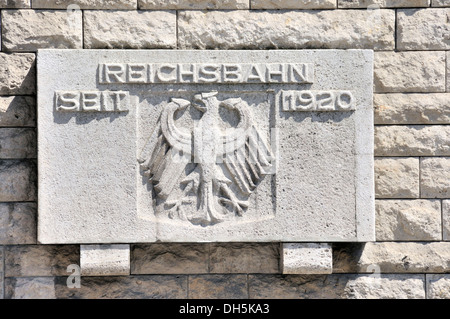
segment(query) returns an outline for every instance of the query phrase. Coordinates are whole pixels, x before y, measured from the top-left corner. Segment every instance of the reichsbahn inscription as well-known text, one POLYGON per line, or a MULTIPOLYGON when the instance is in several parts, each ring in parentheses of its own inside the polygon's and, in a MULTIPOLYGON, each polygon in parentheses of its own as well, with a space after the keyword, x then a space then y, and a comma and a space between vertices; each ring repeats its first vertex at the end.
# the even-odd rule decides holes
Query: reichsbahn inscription
POLYGON ((43 243, 76 243, 258 241, 368 241, 374 239, 373 188, 372 50, 238 51, 188 51, 40 50, 38 54, 39 154, 39 241, 43 243), (56 63, 61 67, 57 72, 52 66, 56 63))

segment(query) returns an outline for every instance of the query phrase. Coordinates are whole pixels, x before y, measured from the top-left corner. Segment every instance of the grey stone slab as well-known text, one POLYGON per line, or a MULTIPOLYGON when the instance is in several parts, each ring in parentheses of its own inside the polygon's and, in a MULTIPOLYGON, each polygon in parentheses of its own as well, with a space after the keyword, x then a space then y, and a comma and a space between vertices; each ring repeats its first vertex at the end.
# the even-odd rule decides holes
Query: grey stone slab
POLYGON ((450 299, 450 274, 426 274, 427 299, 450 299))
POLYGON ((188 279, 189 281, 189 298, 196 299, 248 299, 247 280, 247 275, 190 275, 188 279))
POLYGON ((0 127, 36 127, 36 105, 35 98, 31 96, 7 96, 3 97, 0 97, 0 127))
POLYGON ((25 277, 23 278, 6 278, 5 283, 5 299, 56 299, 55 282, 55 277, 25 277))
POLYGON ((35 160, 31 159, 27 160, 0 160, 0 201, 4 202, 25 201, 35 201, 37 193, 37 184, 36 186, 37 178, 36 174, 37 172, 35 160))
POLYGON ((432 6, 435 7, 450 7, 450 1, 448 0, 432 0, 432 6))
POLYGON ((447 241, 450 241, 450 200, 443 200, 442 203, 442 213, 443 233, 443 239, 447 241))
POLYGON ((16 9, 23 8, 30 8, 31 4, 30 5, 31 0, 0 0, 0 8, 18 8, 16 9))
POLYGON ((37 218, 37 207, 36 203, 0 203, 0 244, 8 245, 29 244, 36 244, 37 238, 37 234, 36 230, 37 226, 36 222, 37 218))
POLYGON ((36 132, 34 128, 0 128, 0 159, 5 159, 36 158, 37 152, 36 145, 37 141, 36 132))
POLYGON ((363 241, 374 240, 372 67, 373 52, 368 50, 237 51, 41 50, 38 54, 39 87, 38 98, 39 193, 38 234, 40 243, 132 243, 161 242, 336 241, 363 241), (221 148, 215 139, 227 136, 221 148))

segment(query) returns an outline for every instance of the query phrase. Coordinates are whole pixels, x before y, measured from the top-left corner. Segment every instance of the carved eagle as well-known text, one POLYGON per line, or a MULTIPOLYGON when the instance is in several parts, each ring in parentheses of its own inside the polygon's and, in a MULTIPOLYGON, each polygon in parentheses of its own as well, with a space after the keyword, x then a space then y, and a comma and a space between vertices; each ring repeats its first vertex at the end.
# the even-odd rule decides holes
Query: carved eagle
POLYGON ((248 206, 247 201, 237 199, 249 196, 268 172, 273 157, 270 149, 252 121, 248 104, 240 98, 234 98, 221 101, 217 100, 217 92, 195 94, 193 103, 185 99, 173 98, 163 109, 154 132, 139 158, 144 175, 152 185, 157 197, 165 201, 164 206, 172 219, 176 216, 183 220, 188 220, 192 223, 205 226, 218 223, 233 215, 242 216, 248 206), (200 120, 196 122, 195 127, 188 130, 176 126, 174 116, 177 111, 184 110, 191 105, 202 113, 200 120), (223 134, 218 125, 220 120, 219 111, 220 106, 239 113, 239 122, 237 126, 223 134), (194 163, 195 168, 180 181, 188 163, 194 163), (170 196, 176 187, 183 188, 183 196, 170 196), (185 213, 184 205, 192 205, 197 202, 193 212, 185 213), (227 170, 232 179, 225 176, 223 168, 227 170), (242 193, 237 197, 237 189, 242 193), (231 187, 233 183, 238 187, 231 187))

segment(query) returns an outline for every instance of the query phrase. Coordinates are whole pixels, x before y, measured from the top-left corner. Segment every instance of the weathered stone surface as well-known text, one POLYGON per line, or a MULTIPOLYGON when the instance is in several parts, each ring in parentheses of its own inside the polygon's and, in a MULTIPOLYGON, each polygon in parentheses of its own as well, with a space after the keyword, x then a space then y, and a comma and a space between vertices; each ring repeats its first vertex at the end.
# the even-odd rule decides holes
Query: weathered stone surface
POLYGON ((4 256, 4 247, 2 246, 0 246, 0 299, 3 299, 4 297, 4 256))
POLYGON ((447 72, 446 83, 447 81, 446 90, 448 92, 450 92, 450 63, 447 61, 450 61, 450 52, 447 52, 446 56, 447 64, 447 72))
POLYGON ((98 48, 119 49, 130 48, 134 49, 167 48, 176 48, 176 16, 175 12, 163 11, 84 11, 84 47, 90 49, 98 48))
POLYGON ((137 9, 137 0, 33 0, 32 5, 33 9, 69 9, 74 8, 71 10, 86 9, 137 9))
POLYGON ((450 198, 450 157, 437 157, 435 158, 422 158, 420 162, 420 167, 421 173, 420 180, 421 198, 450 198))
POLYGON ((410 94, 393 93, 391 94, 374 94, 374 108, 375 106, 374 120, 375 124, 450 124, 450 109, 449 105, 450 93, 410 94))
POLYGON ((282 263, 282 274, 332 274, 332 250, 330 244, 320 243, 283 243, 282 258, 281 265, 282 263))
POLYGON ((427 299, 450 299, 450 274, 426 274, 427 299))
POLYGON ((30 8, 30 1, 32 0, 0 0, 0 8, 30 8))
POLYGON ((450 200, 443 200, 442 203, 442 208, 443 228, 443 239, 449 241, 450 241, 450 200))
POLYGON ((419 198, 419 158, 410 158, 375 158, 375 194, 377 198, 419 198))
POLYGON ((31 53, 14 53, 12 54, 0 53, 0 95, 27 95, 35 94, 35 84, 36 80, 35 69, 35 55, 31 53))
POLYGON ((377 241, 415 241, 442 240, 441 215, 441 205, 439 200, 376 200, 376 237, 377 241))
POLYGON ((446 125, 409 125, 407 126, 404 125, 400 126, 376 126, 374 135, 375 141, 375 156, 445 156, 450 155, 450 126, 446 125))
POLYGON ((26 278, 5 278, 5 299, 56 299, 55 288, 55 277, 30 277, 26 278))
POLYGON ((377 8, 385 8, 408 7, 428 7, 430 3, 430 0, 338 0, 338 7, 341 8, 367 8, 367 7, 376 9, 377 8))
POLYGON ((36 203, 0 203, 0 245, 34 244, 36 243, 36 203))
POLYGON ((35 98, 30 96, 9 96, 5 97, 0 97, 0 127, 36 127, 36 107, 35 98))
POLYGON ((131 256, 132 261, 131 268, 131 274, 189 274, 208 273, 208 258, 209 244, 157 244, 132 245, 131 256))
POLYGON ((336 8, 336 1, 334 0, 274 0, 251 0, 251 9, 331 9, 336 8))
POLYGON ((13 201, 32 201, 36 200, 37 191, 36 164, 34 160, 0 160, 0 201, 6 202, 13 201))
POLYGON ((196 299, 244 299, 248 298, 247 285, 247 275, 192 275, 188 277, 189 283, 189 298, 196 299))
POLYGON ((80 258, 81 276, 113 276, 130 275, 130 245, 124 244, 117 244, 115 245, 80 245, 80 258))
POLYGON ((337 260, 333 266, 334 271, 339 272, 377 273, 447 273, 450 269, 450 242, 372 242, 374 243, 356 244, 333 244, 334 256, 337 260))
POLYGON ((35 128, 0 128, 0 159, 5 159, 36 158, 37 152, 36 144, 37 140, 35 128))
POLYGON ((403 92, 445 92, 445 52, 431 51, 425 51, 423 52, 376 52, 374 63, 374 88, 376 93, 403 92))
POLYGON ((63 277, 56 277, 56 297, 64 299, 162 299, 186 299, 188 296, 187 276, 165 275, 156 275, 154 276, 128 276, 94 277, 81 277, 81 288, 68 288, 66 284, 67 278, 63 277))
POLYGON ((187 0, 139 0, 139 9, 151 9, 158 10, 176 9, 180 10, 185 9, 244 9, 249 9, 249 0, 187 0))
POLYGON ((67 267, 72 264, 79 265, 79 246, 75 245, 22 245, 18 246, 7 246, 5 249, 5 277, 12 277, 51 276, 68 276, 67 267))
POLYGON ((432 0, 432 6, 435 7, 450 7, 450 1, 448 0, 432 0))
POLYGON ((347 283, 345 290, 345 297, 349 299, 425 299, 425 281, 423 275, 386 275, 372 274, 374 275, 359 276, 347 283))
POLYGON ((426 9, 409 9, 399 10, 397 16, 397 27, 397 50, 450 50, 450 27, 448 21, 448 17, 450 14, 450 9, 437 9, 430 8, 426 9))
POLYGON ((280 247, 279 243, 226 243, 222 244, 211 244, 210 253, 210 259, 209 264, 211 273, 279 273, 279 265, 280 247))
POLYGON ((2 10, 2 47, 8 51, 35 51, 41 48, 82 48, 82 15, 81 11, 73 11, 69 12, 64 10, 58 11, 32 10, 2 10))
POLYGON ((285 49, 316 48, 338 49, 357 48, 370 48, 378 50, 388 50, 394 48, 394 12, 390 10, 382 10, 377 23, 366 10, 316 11, 253 11, 239 10, 237 11, 212 11, 208 12, 196 11, 180 11, 178 23, 179 46, 183 49, 189 48, 198 49, 266 49, 272 48, 285 49))

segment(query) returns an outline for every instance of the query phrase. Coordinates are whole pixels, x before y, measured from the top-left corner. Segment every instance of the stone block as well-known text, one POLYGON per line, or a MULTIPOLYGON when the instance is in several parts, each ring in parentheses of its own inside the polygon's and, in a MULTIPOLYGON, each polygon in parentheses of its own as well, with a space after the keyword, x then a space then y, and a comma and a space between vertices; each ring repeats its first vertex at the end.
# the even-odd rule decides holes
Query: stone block
POLYGON ((37 207, 36 203, 0 203, 0 245, 36 244, 36 239, 37 235, 36 233, 37 207))
POLYGON ((229 10, 236 9, 249 9, 249 0, 185 0, 139 0, 139 9, 165 10, 170 9, 170 10, 174 9, 179 10, 187 9, 194 10, 206 10, 225 9, 229 10))
POLYGON ((413 93, 430 92, 445 92, 445 52, 439 51, 424 51, 422 52, 376 52, 374 63, 374 89, 376 93, 415 92, 413 93))
POLYGON ((422 198, 450 198, 450 157, 432 157, 430 158, 421 158, 420 165, 420 173, 421 171, 420 180, 420 192, 422 198))
POLYGON ((450 126, 446 125, 407 125, 395 126, 376 126, 374 135, 375 139, 375 156, 450 156, 450 126))
POLYGON ((178 33, 179 45, 181 49, 299 49, 317 48, 330 49, 361 49, 392 50, 394 46, 394 39, 395 19, 393 10, 382 10, 377 20, 366 10, 283 11, 278 10, 258 11, 237 10, 235 11, 180 11, 178 17, 178 33))
POLYGON ((377 241, 431 241, 442 240, 441 205, 439 200, 425 200, 420 199, 416 200, 376 200, 376 237, 377 241))
POLYGON ((373 8, 374 10, 378 8, 387 8, 410 7, 429 7, 430 3, 430 0, 338 0, 338 8, 373 8))
POLYGON ((332 274, 332 249, 330 244, 320 243, 283 243, 282 258, 281 262, 283 274, 332 274))
POLYGON ((247 275, 192 275, 188 277, 189 283, 189 298, 194 299, 245 299, 249 298, 247 288, 247 275))
POLYGON ((55 277, 26 277, 22 278, 5 278, 5 299, 56 299, 55 288, 55 277))
POLYGON ((130 275, 130 245, 124 244, 117 244, 115 245, 80 245, 80 258, 81 276, 111 276, 130 275))
POLYGON ((37 193, 36 176, 37 172, 35 160, 0 160, 0 202, 23 201, 35 201, 37 193))
POLYGON ((31 95, 36 93, 35 88, 36 77, 35 68, 35 55, 31 53, 14 53, 10 54, 4 53, 0 53, 0 95, 31 95))
POLYGON ((280 247, 279 243, 219 243, 215 244, 211 244, 210 251, 209 267, 211 273, 279 273, 280 247))
POLYGON ((334 0, 273 0, 250 0, 251 4, 251 9, 332 9, 336 8, 336 1, 334 0))
POLYGON ((36 107, 35 98, 30 96, 2 96, 0 99, 0 127, 36 127, 36 107))
POLYGON ((426 274, 427 299, 450 299, 450 274, 426 274))
POLYGON ((432 0, 432 7, 450 7, 450 0, 432 0))
POLYGON ((82 30, 82 15, 81 11, 74 11, 30 10, 2 10, 2 48, 7 51, 23 52, 36 51, 41 48, 48 48, 71 49, 83 47, 82 30))
POLYGON ((67 9, 74 8, 71 10, 88 9, 115 9, 130 10, 137 9, 137 0, 32 0, 32 7, 35 9, 67 9))
POLYGON ((375 124, 450 124, 450 111, 449 104, 450 94, 446 93, 412 94, 393 93, 391 94, 374 94, 374 108, 375 106, 374 120, 375 124))
POLYGON ((80 257, 79 252, 79 246, 75 245, 16 245, 12 246, 6 246, 5 251, 5 277, 28 277, 51 276, 67 276, 71 273, 67 271, 67 267, 72 264, 79 265, 79 261, 80 257))
POLYGON ((155 244, 138 244, 132 246, 131 255, 132 256, 131 271, 132 274, 191 274, 208 273, 209 255, 208 257, 209 244, 163 244, 157 243, 155 244))
POLYGON ((443 239, 447 241, 450 241, 450 200, 443 200, 442 203, 442 209, 443 229, 443 239))
POLYGON ((137 49, 175 48, 177 43, 176 34, 176 15, 174 11, 108 11, 84 11, 84 47, 90 49, 126 49, 124 48, 137 49))
POLYGON ((32 158, 36 158, 37 152, 36 144, 37 140, 36 132, 34 128, 0 128, 0 159, 11 159, 32 158))
POLYGON ((30 8, 31 4, 30 3, 31 0, 0 0, 0 8, 10 9, 11 8, 30 8))
POLYGON ((411 157, 407 158, 395 157, 391 158, 385 157, 375 158, 375 194, 376 198, 419 198, 419 159, 411 157))

